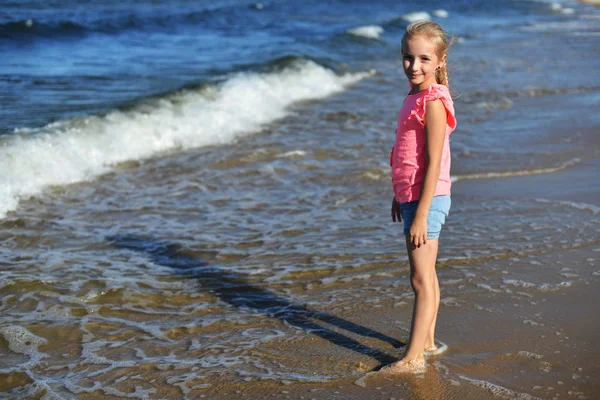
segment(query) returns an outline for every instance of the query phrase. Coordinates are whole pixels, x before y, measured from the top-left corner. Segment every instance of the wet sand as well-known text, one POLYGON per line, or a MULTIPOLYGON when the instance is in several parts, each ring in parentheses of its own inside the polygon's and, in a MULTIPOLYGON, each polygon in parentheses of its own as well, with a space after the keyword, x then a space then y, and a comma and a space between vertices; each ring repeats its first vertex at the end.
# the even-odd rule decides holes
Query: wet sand
MULTIPOLYGON (((294 399, 448 399, 547 398, 593 399, 600 391, 600 366, 597 362, 600 352, 597 342, 600 323, 594 305, 600 303, 598 256, 600 249, 600 237, 592 243, 570 249, 557 248, 553 251, 533 251, 503 258, 480 261, 465 266, 441 262, 437 269, 442 270, 442 303, 438 320, 438 338, 449 345, 450 349, 444 354, 430 359, 426 375, 385 377, 374 374, 363 376, 381 365, 366 353, 370 350, 394 357, 402 355, 402 349, 377 338, 356 335, 335 327, 331 329, 364 344, 365 354, 357 353, 316 335, 309 335, 299 343, 283 344, 279 351, 303 369, 312 367, 316 371, 335 370, 337 366, 347 369, 351 363, 357 372, 355 376, 327 382, 300 383, 288 381, 267 380, 233 384, 226 382, 215 384, 202 393, 202 398, 236 399, 240 398, 257 399, 271 398, 294 399), (448 274, 467 270, 472 279, 471 283, 481 288, 480 293, 472 292, 459 298, 444 298, 444 286, 456 285, 448 274), (559 286, 570 290, 557 290, 559 286)), ((455 183, 453 195, 456 203, 466 197, 515 198, 537 198, 598 206, 598 183, 594 176, 600 165, 600 159, 591 159, 565 170, 549 174, 505 178, 465 180, 455 183)), ((368 306, 365 299, 345 314, 338 313, 338 317, 405 343, 407 337, 411 308, 410 303, 400 307, 392 302, 381 302, 376 309, 368 306)), ((405 270, 393 279, 408 280, 405 270)), ((510 214, 498 218, 510 218, 510 214)))
MULTIPOLYGON (((598 263, 600 237, 590 238, 586 245, 565 250, 558 247, 554 250, 529 254, 534 264, 523 262, 519 269, 505 268, 507 279, 526 281, 536 276, 544 282, 556 275, 557 269, 565 280, 553 284, 574 285, 567 291, 544 291, 531 295, 530 304, 514 301, 504 293, 471 300, 483 309, 489 308, 492 312, 473 315, 466 320, 477 321, 478 331, 473 335, 467 331, 469 324, 460 323, 461 318, 456 314, 457 330, 450 330, 452 336, 462 336, 460 330, 466 336, 472 336, 473 343, 467 343, 459 352, 480 352, 490 362, 487 368, 474 365, 466 367, 465 373, 511 388, 544 398, 595 398, 600 393, 599 366, 600 347, 597 341, 600 324, 594 304, 600 302, 598 263), (510 358, 517 362, 506 370, 510 358), (582 278, 579 282, 570 282, 571 278, 582 278), (516 329, 520 319, 522 328, 516 329)), ((567 207, 585 208, 592 211, 592 221, 600 218, 600 185, 596 175, 600 168, 600 158, 584 160, 574 167, 553 173, 528 176, 457 182, 453 189, 458 202, 463 195, 493 198, 535 198, 550 202, 562 202, 567 207)), ((491 268, 504 269, 506 261, 490 264, 491 268)), ((574 243, 580 238, 565 237, 567 242, 574 243)), ((526 286, 516 285, 515 290, 527 290, 526 286)), ((510 214, 499 215, 499 218, 512 218, 510 214)), ((458 353, 449 358, 459 360, 458 353)))

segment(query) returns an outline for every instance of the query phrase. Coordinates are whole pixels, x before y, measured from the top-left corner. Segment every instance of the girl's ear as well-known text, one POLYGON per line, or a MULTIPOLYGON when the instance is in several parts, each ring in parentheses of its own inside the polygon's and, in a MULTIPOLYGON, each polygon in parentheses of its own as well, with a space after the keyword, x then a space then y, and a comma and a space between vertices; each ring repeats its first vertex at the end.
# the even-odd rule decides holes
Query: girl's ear
POLYGON ((444 54, 438 65, 438 69, 440 69, 444 67, 445 67, 446 63, 447 54, 444 54))

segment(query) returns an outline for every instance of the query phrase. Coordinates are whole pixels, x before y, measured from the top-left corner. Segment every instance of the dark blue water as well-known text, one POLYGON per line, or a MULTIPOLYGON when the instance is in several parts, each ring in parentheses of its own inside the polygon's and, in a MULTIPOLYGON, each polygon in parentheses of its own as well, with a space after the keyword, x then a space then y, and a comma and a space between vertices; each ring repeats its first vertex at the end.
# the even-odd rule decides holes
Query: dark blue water
MULTIPOLYGON (((8 134, 16 128, 40 126, 75 115, 96 113, 180 89, 222 79, 232 72, 277 68, 291 57, 313 59, 328 67, 356 69, 358 61, 371 60, 375 65, 377 60, 397 58, 397 41, 408 21, 401 17, 411 12, 430 12, 441 7, 439 2, 356 1, 274 1, 259 3, 238 0, 203 2, 169 0, 161 1, 87 1, 33 1, 3 2, 0 6, 0 52, 4 55, 0 61, 0 134, 8 134), (386 29, 379 41, 348 35, 346 30, 365 25, 378 25, 386 29)), ((547 10, 549 5, 532 2, 473 1, 454 0, 442 3, 450 18, 433 18, 443 23, 448 32, 466 37, 482 30, 493 30, 503 35, 530 20, 543 20, 557 16, 547 10)))

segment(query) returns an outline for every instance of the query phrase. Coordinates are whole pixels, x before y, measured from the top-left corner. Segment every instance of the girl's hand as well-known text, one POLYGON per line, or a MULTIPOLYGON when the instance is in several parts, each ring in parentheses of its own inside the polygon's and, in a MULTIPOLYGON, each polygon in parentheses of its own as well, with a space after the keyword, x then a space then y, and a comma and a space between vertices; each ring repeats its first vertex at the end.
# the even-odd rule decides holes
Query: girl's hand
POLYGON ((410 229, 410 241, 413 245, 413 249, 418 248, 426 244, 427 240, 427 217, 419 216, 415 216, 415 219, 414 219, 410 229))
POLYGON ((393 222, 401 222, 402 220, 402 212, 401 208, 399 204, 396 200, 394 195, 393 201, 392 199, 391 213, 393 222))

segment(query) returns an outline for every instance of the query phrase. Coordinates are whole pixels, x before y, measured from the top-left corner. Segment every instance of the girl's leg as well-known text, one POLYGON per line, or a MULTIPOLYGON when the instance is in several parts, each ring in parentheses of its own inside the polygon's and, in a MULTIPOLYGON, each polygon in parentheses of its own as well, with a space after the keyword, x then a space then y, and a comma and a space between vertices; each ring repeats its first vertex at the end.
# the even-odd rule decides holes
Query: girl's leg
POLYGON ((410 360, 423 357, 426 342, 430 334, 434 322, 436 318, 438 303, 436 297, 436 275, 435 266, 438 250, 438 239, 428 240, 426 244, 417 249, 413 249, 409 238, 405 238, 409 257, 411 272, 411 284, 415 294, 415 301, 414 305, 409 344, 406 352, 402 360, 410 360))
POLYGON ((433 350, 437 349, 437 345, 435 343, 435 332, 438 312, 439 308, 440 300, 440 291, 438 278, 434 268, 434 275, 435 281, 434 285, 435 291, 435 311, 434 318, 425 343, 425 350, 433 350))
POLYGON ((426 244, 417 249, 413 249, 409 238, 405 238, 409 257, 411 272, 411 284, 415 294, 415 299, 412 318, 409 343, 406 352, 401 360, 381 369, 385 373, 396 373, 413 371, 424 367, 424 350, 436 317, 438 304, 436 298, 436 276, 435 265, 438 249, 438 239, 428 240, 426 244))

